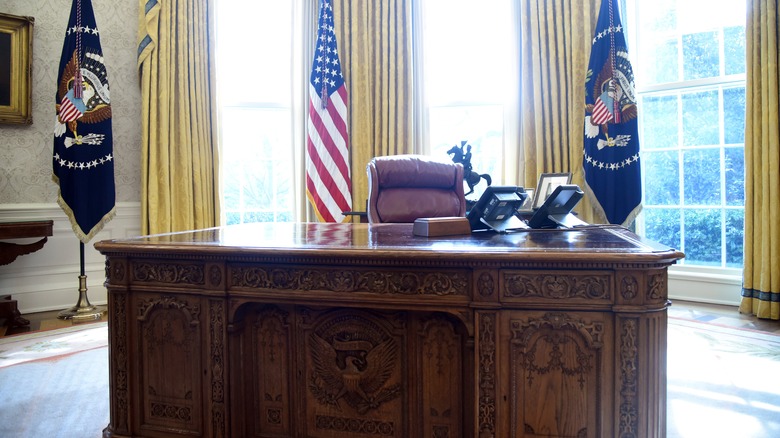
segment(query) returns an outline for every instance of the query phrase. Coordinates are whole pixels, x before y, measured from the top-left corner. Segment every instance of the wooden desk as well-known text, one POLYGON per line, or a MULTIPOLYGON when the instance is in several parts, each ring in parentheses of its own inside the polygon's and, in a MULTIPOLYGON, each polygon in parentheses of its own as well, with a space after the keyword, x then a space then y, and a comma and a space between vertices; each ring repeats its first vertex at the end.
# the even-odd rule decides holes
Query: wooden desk
POLYGON ((103 433, 107 437, 208 436, 259 437, 665 437, 666 413, 667 266, 684 256, 678 251, 643 240, 622 227, 609 226, 575 230, 534 230, 510 235, 482 234, 436 238, 413 237, 411 224, 254 224, 124 240, 102 241, 94 246, 107 257, 109 311, 110 423, 103 433))
MULTIPOLYGON (((0 265, 10 264, 19 256, 34 252, 42 248, 47 241, 48 236, 53 236, 53 221, 48 219, 43 221, 0 222, 0 240, 17 239, 40 238, 40 240, 30 243, 24 244, 0 241, 0 265)), ((30 321, 22 317, 18 308, 18 304, 9 293, 0 292, 0 327, 6 327, 11 328, 28 326, 30 321)))
POLYGON ((47 241, 47 236, 52 236, 53 220, 47 220, 43 221, 0 222, 0 240, 32 238, 42 238, 34 243, 25 244, 21 244, 9 242, 0 242, 0 265, 8 264, 15 260, 18 256, 31 253, 42 248, 47 241))

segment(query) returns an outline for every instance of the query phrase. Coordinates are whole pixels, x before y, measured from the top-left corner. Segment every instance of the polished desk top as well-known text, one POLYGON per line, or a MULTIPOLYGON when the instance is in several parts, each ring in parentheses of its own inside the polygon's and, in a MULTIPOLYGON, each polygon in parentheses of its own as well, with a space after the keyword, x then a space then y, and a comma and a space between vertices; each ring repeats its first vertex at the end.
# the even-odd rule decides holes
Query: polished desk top
POLYGON ((642 238, 622 227, 614 225, 591 226, 565 230, 527 230, 505 234, 490 232, 479 232, 461 236, 448 236, 431 238, 416 236, 412 233, 412 224, 255 223, 115 240, 103 240, 94 246, 104 254, 154 253, 160 255, 186 252, 204 255, 270 255, 274 257, 312 255, 323 257, 364 257, 369 250, 372 257, 403 257, 436 258, 445 255, 456 258, 466 257, 483 261, 504 259, 508 256, 518 260, 523 259, 564 261, 568 259, 581 260, 589 254, 599 253, 599 261, 618 261, 628 258, 631 262, 672 263, 684 256, 681 252, 642 238))

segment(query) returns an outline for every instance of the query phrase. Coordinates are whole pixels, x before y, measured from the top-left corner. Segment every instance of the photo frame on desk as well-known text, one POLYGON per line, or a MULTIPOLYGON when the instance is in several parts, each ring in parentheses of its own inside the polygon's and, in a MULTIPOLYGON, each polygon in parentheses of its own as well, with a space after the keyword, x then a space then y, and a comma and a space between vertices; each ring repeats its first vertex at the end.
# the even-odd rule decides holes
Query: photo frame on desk
POLYGON ((571 184, 571 173, 542 173, 539 178, 537 186, 534 195, 533 202, 531 207, 535 210, 541 207, 545 201, 555 190, 558 186, 571 184))
POLYGON ((33 28, 34 18, 0 13, 0 124, 32 124, 32 54, 33 28))

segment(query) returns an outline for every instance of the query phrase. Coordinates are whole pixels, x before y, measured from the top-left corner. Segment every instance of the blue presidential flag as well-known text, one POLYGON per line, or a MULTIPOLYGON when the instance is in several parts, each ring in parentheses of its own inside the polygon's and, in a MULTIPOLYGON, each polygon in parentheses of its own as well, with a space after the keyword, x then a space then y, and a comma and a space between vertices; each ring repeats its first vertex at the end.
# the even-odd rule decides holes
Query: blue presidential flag
POLYGON ((55 126, 53 149, 53 179, 59 186, 58 202, 70 219, 74 232, 81 241, 87 243, 115 214, 114 164, 110 97, 108 79, 100 42, 100 32, 94 16, 91 0, 73 0, 71 11, 59 65, 55 102, 57 116, 55 126))
POLYGON ((633 71, 629 60, 625 37, 616 0, 603 0, 601 6, 592 46, 586 82, 584 152, 583 165, 587 187, 592 200, 604 213, 609 223, 625 225, 630 224, 641 210, 641 178, 636 100, 633 71))

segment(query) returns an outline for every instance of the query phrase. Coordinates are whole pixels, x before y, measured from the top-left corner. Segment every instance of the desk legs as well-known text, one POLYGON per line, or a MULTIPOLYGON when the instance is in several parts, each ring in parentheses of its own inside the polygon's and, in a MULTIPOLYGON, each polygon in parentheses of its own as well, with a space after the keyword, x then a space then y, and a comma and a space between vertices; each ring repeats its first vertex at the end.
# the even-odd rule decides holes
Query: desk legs
POLYGON ((13 328, 26 326, 30 325, 30 321, 22 317, 17 306, 17 301, 12 299, 11 295, 0 296, 0 325, 4 326, 8 328, 13 328))

